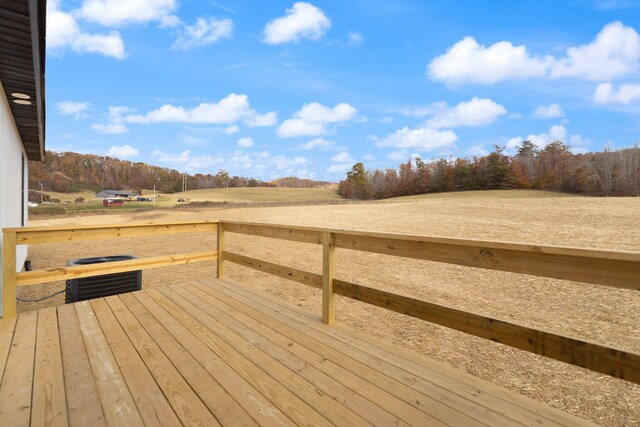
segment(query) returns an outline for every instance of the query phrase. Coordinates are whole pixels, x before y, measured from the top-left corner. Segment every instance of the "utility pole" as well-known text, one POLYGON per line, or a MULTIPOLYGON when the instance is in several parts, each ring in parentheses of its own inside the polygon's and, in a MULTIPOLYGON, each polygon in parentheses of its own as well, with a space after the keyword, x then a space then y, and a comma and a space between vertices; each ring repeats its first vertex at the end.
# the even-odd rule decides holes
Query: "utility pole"
POLYGON ((44 198, 44 194, 43 183, 40 182, 39 184, 41 188, 41 204, 43 204, 44 198))

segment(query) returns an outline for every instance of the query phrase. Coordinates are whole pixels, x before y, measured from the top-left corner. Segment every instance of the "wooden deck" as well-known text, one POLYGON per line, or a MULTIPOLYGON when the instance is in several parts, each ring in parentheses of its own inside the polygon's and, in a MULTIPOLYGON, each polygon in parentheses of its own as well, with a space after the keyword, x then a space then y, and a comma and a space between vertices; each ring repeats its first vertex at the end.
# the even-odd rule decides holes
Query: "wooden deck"
POLYGON ((236 283, 214 279, 191 284, 151 289, 21 314, 16 318, 0 321, 0 419, 4 425, 67 425, 96 427, 103 425, 231 425, 335 425, 342 426, 371 425, 489 425, 561 425, 570 426, 586 424, 583 420, 437 363, 408 350, 384 343, 348 328, 323 324, 320 317, 236 283))

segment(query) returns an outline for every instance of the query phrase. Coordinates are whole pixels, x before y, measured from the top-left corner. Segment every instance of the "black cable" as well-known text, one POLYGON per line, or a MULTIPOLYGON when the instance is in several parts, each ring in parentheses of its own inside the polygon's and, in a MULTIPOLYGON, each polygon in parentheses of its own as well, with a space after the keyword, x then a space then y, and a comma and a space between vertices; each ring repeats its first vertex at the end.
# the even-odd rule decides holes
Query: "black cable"
POLYGON ((57 295, 65 292, 65 290, 64 289, 49 295, 43 297, 31 299, 19 297, 20 296, 16 296, 16 300, 20 301, 21 302, 39 302, 53 297, 57 295))

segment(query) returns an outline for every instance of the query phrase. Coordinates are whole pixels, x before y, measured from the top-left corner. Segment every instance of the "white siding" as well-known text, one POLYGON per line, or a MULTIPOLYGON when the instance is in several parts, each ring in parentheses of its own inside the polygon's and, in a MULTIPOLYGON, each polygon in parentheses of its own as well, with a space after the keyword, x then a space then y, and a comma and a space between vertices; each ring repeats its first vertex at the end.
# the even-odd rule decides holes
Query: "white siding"
MULTIPOLYGON (((0 228, 26 226, 28 212, 26 204, 28 197, 28 167, 25 152, 5 95, 4 90, 0 83, 0 228), (22 181, 22 169, 24 165, 24 181, 22 181)), ((27 247, 23 245, 17 247, 17 260, 16 271, 20 271, 27 256, 27 247)), ((2 246, 0 242, 0 268, 1 264, 2 246)), ((2 305, 2 292, 0 292, 0 308, 2 305)), ((0 277, 0 291, 2 290, 1 275, 0 277)))

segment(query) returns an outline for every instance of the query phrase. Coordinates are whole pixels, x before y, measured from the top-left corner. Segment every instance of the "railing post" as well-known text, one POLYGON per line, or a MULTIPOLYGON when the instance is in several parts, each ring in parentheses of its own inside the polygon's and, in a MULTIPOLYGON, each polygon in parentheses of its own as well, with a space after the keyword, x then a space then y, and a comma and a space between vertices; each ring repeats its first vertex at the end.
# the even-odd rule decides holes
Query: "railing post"
POLYGON ((217 260, 217 278, 220 279, 224 278, 224 260, 223 256, 224 248, 224 240, 225 238, 223 222, 219 222, 217 230, 217 253, 218 251, 217 260))
POLYGON ((323 232, 322 236, 323 252, 323 270, 322 281, 323 285, 322 304, 322 316, 323 322, 330 325, 335 322, 335 306, 333 282, 335 275, 335 249, 334 234, 329 232, 323 232))
POLYGON ((3 304, 2 319, 12 318, 16 316, 16 233, 15 232, 3 232, 2 265, 2 306, 3 304))

